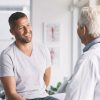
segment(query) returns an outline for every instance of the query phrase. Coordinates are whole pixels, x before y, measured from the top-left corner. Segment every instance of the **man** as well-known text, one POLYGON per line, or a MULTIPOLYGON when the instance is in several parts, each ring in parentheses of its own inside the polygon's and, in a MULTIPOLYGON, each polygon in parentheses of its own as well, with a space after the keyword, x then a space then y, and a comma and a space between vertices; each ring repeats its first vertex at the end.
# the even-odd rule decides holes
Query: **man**
POLYGON ((50 79, 51 68, 51 64, 50 55, 48 49, 40 45, 33 43, 32 45, 32 28, 29 22, 27 17, 24 13, 20 12, 15 12, 17 13, 13 13, 9 18, 10 31, 15 38, 15 42, 13 43, 1 53, 0 60, 0 76, 5 92, 7 99, 8 100, 57 100, 56 98, 50 97, 48 95, 45 90, 49 83, 50 79))
POLYGON ((69 81, 67 86, 66 89, 66 95, 65 100, 100 100, 100 6, 97 6, 93 7, 85 7, 81 10, 81 14, 78 23, 78 27, 77 31, 82 43, 86 46, 85 47, 83 50, 84 52, 79 59, 76 64, 74 73, 69 81))

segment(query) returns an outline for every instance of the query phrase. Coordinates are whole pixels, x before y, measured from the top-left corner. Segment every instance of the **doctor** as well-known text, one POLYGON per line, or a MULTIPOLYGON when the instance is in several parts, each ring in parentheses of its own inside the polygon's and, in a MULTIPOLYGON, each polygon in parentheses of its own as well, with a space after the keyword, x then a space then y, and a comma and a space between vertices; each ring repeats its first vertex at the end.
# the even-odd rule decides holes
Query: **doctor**
POLYGON ((66 95, 65 100, 100 100, 100 6, 96 6, 94 7, 86 7, 82 8, 80 16, 78 23, 78 27, 77 32, 79 37, 81 41, 85 46, 85 48, 83 50, 84 53, 81 56, 77 62, 75 68, 74 72, 71 78, 68 83, 67 87, 66 88, 66 95))

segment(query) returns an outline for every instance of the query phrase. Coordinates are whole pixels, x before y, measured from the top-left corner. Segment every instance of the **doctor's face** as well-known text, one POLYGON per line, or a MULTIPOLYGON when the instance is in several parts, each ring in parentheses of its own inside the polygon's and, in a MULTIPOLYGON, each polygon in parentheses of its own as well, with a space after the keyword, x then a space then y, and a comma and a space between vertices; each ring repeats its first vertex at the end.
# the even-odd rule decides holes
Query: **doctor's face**
POLYGON ((23 18, 19 18, 19 19, 15 21, 15 26, 11 29, 11 33, 15 36, 16 41, 18 41, 22 43, 28 43, 32 41, 32 28, 29 22, 27 17, 21 17, 23 18))
POLYGON ((83 28, 78 22, 78 25, 77 32, 80 39, 83 44, 84 42, 84 35, 83 28))

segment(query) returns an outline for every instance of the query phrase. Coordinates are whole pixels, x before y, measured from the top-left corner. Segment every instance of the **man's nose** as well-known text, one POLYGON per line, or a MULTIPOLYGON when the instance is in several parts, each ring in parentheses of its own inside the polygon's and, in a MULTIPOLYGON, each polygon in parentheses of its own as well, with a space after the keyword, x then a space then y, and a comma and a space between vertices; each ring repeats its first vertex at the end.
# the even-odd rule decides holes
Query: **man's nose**
POLYGON ((27 27, 25 27, 25 32, 28 33, 30 32, 30 29, 27 27))

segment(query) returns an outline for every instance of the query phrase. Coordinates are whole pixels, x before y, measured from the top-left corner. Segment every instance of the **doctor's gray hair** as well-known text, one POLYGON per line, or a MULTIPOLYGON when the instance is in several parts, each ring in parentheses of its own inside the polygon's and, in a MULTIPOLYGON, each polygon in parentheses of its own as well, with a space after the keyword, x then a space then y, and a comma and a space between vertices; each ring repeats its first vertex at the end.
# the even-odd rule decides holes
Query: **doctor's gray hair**
POLYGON ((79 23, 78 21, 79 25, 84 26, 85 25, 86 26, 88 30, 88 34, 90 34, 94 37, 96 37, 100 36, 100 6, 98 5, 91 7, 83 7, 81 10, 80 18, 79 19, 79 23))

